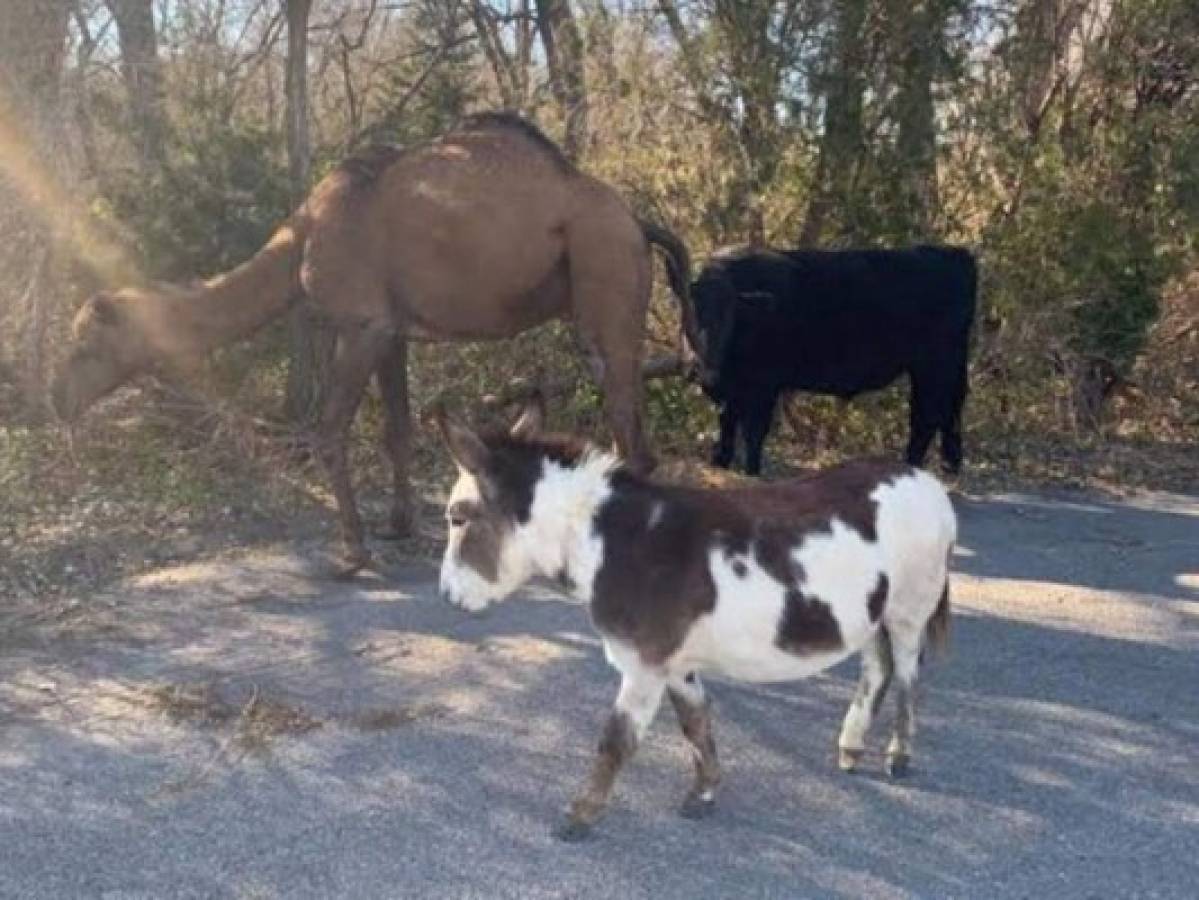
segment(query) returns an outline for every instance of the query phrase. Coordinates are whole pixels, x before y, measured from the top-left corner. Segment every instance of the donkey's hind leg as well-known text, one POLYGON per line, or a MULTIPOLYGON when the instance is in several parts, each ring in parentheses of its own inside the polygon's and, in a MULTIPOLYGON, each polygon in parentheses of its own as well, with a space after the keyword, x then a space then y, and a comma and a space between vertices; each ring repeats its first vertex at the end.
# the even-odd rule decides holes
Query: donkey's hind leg
POLYGON ((916 686, 920 664, 922 631, 913 629, 895 629, 891 636, 892 652, 896 685, 896 715, 893 732, 886 753, 886 772, 893 778, 903 777, 908 773, 912 754, 912 744, 916 729, 916 686))
POLYGON ((894 670, 890 638, 886 628, 880 627, 872 638, 861 651, 861 672, 856 693, 847 711, 838 740, 838 764, 843 771, 850 773, 855 772, 865 748, 865 740, 869 727, 881 707, 894 670))
POLYGON ((560 839, 572 842, 586 838, 606 807, 616 778, 621 768, 633 755, 659 707, 666 681, 658 674, 639 668, 634 671, 623 673, 621 688, 615 706, 604 728, 588 782, 582 793, 572 802, 566 822, 554 832, 560 839))
POLYGON ((696 774, 695 781, 684 801, 681 812, 684 817, 697 819, 705 817, 714 807, 715 789, 721 778, 721 774, 713 735, 710 705, 698 676, 694 672, 681 679, 671 679, 668 686, 668 695, 675 710, 683 733, 693 747, 696 774))

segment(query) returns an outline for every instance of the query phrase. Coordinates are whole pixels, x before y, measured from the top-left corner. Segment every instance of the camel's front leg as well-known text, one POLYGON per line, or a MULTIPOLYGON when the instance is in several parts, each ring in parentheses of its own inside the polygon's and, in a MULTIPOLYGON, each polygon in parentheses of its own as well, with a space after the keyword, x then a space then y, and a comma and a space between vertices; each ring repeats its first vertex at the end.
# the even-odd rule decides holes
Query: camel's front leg
POLYGON ((362 522, 354 497, 347 459, 347 442, 349 430, 371 374, 376 368, 392 339, 391 334, 384 330, 362 325, 339 329, 325 405, 318 428, 316 444, 319 456, 326 469, 338 507, 343 551, 335 566, 336 577, 349 577, 369 563, 369 555, 365 546, 362 522))

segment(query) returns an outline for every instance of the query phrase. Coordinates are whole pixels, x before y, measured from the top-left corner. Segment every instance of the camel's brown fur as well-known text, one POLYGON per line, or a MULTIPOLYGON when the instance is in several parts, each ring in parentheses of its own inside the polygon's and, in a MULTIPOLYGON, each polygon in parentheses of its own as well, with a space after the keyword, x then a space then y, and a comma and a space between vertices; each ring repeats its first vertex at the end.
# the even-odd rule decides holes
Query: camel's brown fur
POLYGON ((620 451, 638 469, 653 466, 642 428, 640 364, 652 273, 647 241, 664 247, 689 340, 699 350, 688 293, 689 265, 684 246, 666 230, 638 220, 612 188, 578 171, 540 131, 516 117, 492 114, 472 118, 436 142, 412 150, 379 149, 348 160, 321 181, 300 208, 258 254, 238 268, 193 288, 132 289, 91 298, 75 318, 72 352, 55 384, 55 403, 64 418, 74 418, 99 397, 131 377, 154 366, 188 364, 214 348, 248 334, 304 296, 337 333, 337 346, 317 440, 339 507, 349 570, 368 561, 346 461, 345 437, 371 375, 379 381, 386 417, 385 444, 395 470, 396 493, 391 524, 397 533, 408 529, 411 512, 407 483, 409 420, 405 364, 407 339, 490 339, 507 337, 555 317, 571 316, 603 390, 608 420, 620 451))

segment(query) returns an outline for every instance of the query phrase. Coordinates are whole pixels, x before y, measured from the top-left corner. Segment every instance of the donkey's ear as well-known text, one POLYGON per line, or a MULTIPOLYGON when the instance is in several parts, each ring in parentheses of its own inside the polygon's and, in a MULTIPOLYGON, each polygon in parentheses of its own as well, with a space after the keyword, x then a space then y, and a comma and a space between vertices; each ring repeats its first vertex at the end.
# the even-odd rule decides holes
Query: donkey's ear
POLYGON ((458 466, 476 475, 484 471, 491 454, 483 441, 469 428, 452 420, 441 408, 433 412, 434 424, 441 435, 449 453, 458 466))
POLYGON ((545 403, 543 394, 538 390, 526 403, 519 417, 510 429, 511 436, 526 439, 534 437, 543 430, 545 418, 545 403))

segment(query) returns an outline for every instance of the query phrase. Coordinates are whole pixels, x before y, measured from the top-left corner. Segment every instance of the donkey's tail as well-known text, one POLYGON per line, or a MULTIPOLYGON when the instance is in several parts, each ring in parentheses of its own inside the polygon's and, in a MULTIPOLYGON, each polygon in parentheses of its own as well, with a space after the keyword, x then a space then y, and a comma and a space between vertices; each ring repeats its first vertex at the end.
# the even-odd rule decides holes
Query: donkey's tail
POLYGON ((947 578, 938 605, 926 624, 925 629, 926 646, 930 647, 937 655, 944 655, 948 653, 948 649, 951 627, 951 620, 949 594, 949 583, 947 578))
POLYGON ((686 246, 680 238, 668 229, 638 216, 637 220, 647 241, 663 251, 671 289, 679 301, 683 333, 691 350, 703 360, 704 351, 693 301, 690 291, 691 273, 691 260, 686 246))

